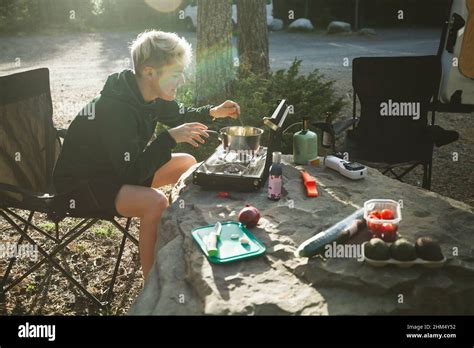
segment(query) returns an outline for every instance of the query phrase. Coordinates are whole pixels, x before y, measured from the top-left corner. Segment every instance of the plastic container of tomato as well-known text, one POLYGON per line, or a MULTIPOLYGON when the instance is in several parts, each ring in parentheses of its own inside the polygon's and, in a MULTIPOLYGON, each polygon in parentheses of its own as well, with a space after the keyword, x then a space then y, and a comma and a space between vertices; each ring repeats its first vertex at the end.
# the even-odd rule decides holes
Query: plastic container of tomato
POLYGON ((366 220, 369 231, 374 235, 372 236, 381 238, 388 242, 395 241, 398 228, 401 220, 402 220, 400 204, 394 200, 384 199, 372 199, 364 202, 364 219, 366 220), (393 219, 384 219, 380 218, 376 219, 368 216, 371 212, 376 211, 380 212, 385 209, 389 209, 393 214, 393 219))

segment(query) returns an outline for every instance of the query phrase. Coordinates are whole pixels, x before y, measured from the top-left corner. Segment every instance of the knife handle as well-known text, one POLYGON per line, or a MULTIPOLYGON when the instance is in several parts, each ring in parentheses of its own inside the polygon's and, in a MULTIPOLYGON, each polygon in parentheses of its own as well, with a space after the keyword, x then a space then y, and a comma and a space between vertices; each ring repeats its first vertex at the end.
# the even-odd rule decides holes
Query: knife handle
POLYGON ((209 256, 217 256, 217 236, 215 232, 213 231, 208 235, 207 244, 207 251, 209 256))

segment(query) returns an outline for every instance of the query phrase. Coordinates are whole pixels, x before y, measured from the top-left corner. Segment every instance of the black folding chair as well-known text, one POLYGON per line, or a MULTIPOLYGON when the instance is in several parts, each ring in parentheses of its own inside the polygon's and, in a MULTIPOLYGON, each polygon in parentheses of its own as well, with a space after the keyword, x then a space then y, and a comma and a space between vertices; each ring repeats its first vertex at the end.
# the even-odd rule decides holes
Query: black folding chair
POLYGON ((52 118, 52 104, 49 80, 49 69, 42 68, 6 76, 0 78, 0 214, 8 224, 19 233, 18 245, 25 241, 36 247, 42 258, 15 280, 10 279, 10 274, 15 263, 16 257, 10 259, 0 284, 0 294, 4 298, 7 292, 39 268, 46 262, 58 270, 88 298, 101 307, 107 306, 112 298, 114 286, 127 238, 138 246, 138 241, 129 232, 131 218, 127 219, 125 228, 116 221, 114 216, 101 212, 100 207, 93 206, 94 199, 86 183, 81 184, 67 192, 55 192, 52 182, 53 169, 61 148, 60 136, 64 137, 66 130, 54 129, 52 118), (108 220, 123 234, 112 278, 104 298, 101 300, 73 277, 71 273, 62 266, 56 256, 96 223, 101 220, 108 220), (66 208, 71 192, 80 193, 90 204, 85 205, 93 208, 86 211, 66 208), (46 213, 48 219, 55 223, 55 234, 34 225, 32 221, 35 212, 46 213), (67 232, 61 235, 58 224, 66 217, 81 218, 80 222, 67 232), (31 235, 31 229, 36 231, 53 243, 53 247, 47 251, 31 235), (19 215, 14 209, 29 211, 27 219, 19 215))
POLYGON ((423 168, 422 188, 431 189, 432 155, 438 129, 428 122, 428 114, 431 109, 433 123, 436 109, 431 106, 437 102, 437 92, 440 84, 441 68, 439 56, 432 56, 400 57, 363 57, 354 59, 352 68, 353 98, 353 118, 335 123, 315 123, 315 127, 322 128, 330 137, 334 151, 336 147, 336 136, 352 126, 348 132, 344 143, 337 151, 349 153, 350 160, 357 161, 380 169, 385 174, 392 173, 398 181, 420 164, 423 168), (361 102, 360 116, 357 115, 357 98, 361 102))

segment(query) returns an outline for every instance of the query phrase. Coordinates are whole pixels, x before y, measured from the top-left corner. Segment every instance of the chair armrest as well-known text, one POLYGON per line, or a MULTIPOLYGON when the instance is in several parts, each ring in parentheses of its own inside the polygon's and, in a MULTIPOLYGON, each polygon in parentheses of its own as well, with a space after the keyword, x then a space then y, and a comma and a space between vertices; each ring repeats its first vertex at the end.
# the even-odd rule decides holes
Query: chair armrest
POLYGON ((350 127, 356 124, 359 120, 359 118, 352 118, 350 119, 342 120, 334 123, 333 126, 334 132, 336 135, 341 133, 346 130, 350 127))
POLYGON ((447 103, 449 104, 439 102, 437 103, 430 103, 428 107, 428 111, 433 111, 451 113, 466 113, 466 114, 474 112, 474 105, 466 104, 461 104, 447 103))
POLYGON ((313 123, 311 124, 316 128, 323 130, 321 131, 327 132, 333 135, 337 135, 341 133, 359 121, 359 118, 353 118, 349 119, 338 121, 334 123, 319 122, 313 123))
POLYGON ((3 183, 0 183, 0 192, 4 192, 17 193, 30 198, 52 198, 53 196, 47 193, 43 193, 41 194, 21 188, 17 186, 12 185, 3 183))
POLYGON ((36 192, 32 191, 16 186, 9 184, 4 183, 0 183, 0 193, 3 192, 17 193, 29 198, 42 199, 51 199, 60 197, 65 196, 77 189, 89 189, 89 187, 86 183, 81 181, 81 182, 68 188, 67 190, 55 193, 47 192, 36 192))

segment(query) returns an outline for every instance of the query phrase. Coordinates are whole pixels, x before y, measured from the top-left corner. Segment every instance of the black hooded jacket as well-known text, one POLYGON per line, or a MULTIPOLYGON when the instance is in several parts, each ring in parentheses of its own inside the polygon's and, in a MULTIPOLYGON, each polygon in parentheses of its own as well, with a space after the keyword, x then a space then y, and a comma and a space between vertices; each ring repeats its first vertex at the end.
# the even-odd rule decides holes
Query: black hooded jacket
POLYGON ((153 135, 158 122, 170 127, 175 127, 184 123, 193 122, 207 123, 210 119, 209 112, 211 105, 195 108, 184 107, 175 101, 156 100, 150 103, 144 101, 132 71, 125 70, 109 76, 100 95, 90 102, 75 118, 69 127, 53 174, 55 187, 59 191, 64 190, 79 181, 97 178, 112 178, 123 184, 139 185, 151 178, 158 169, 171 159, 171 152, 176 143, 167 130, 162 132, 147 146, 153 135))

